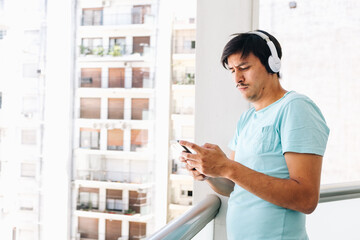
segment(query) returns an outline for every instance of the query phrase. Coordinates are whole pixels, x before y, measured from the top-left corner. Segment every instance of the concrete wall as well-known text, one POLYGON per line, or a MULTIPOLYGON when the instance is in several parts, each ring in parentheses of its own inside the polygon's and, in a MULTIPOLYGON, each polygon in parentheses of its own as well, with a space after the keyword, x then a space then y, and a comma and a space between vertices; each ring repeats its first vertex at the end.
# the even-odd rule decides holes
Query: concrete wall
MULTIPOLYGON (((230 0, 225 3, 221 1, 198 0, 197 13, 196 62, 196 85, 195 89, 196 93, 195 104, 195 142, 201 145, 207 142, 217 144, 227 153, 230 152, 227 145, 234 133, 236 123, 242 112, 248 109, 249 105, 241 96, 236 88, 231 76, 230 72, 225 70, 220 63, 220 59, 223 48, 230 39, 230 35, 234 33, 249 31, 253 29, 256 24, 253 20, 255 17, 253 10, 257 1, 245 0, 241 1, 235 0, 230 0)), ((216 218, 214 228, 214 239, 225 239, 226 234, 225 221, 227 205, 227 198, 222 197, 222 206, 220 212, 216 218)), ((213 193, 206 183, 200 182, 196 182, 194 188, 194 202, 196 203, 205 198, 207 194, 213 193)), ((198 239, 211 239, 213 234, 211 230, 212 226, 208 226, 198 235, 198 239)))

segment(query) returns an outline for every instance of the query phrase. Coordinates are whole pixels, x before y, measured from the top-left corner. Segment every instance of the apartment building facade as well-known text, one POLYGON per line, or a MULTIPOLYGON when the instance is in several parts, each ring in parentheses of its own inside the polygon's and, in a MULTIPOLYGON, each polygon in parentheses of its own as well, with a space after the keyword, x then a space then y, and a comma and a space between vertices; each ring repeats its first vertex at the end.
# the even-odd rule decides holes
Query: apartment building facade
POLYGON ((29 1, 20 7, 12 1, 1 0, 0 5, 0 66, 1 70, 0 77, 0 179, 0 231, 2 239, 38 239, 41 229, 41 201, 43 193, 41 189, 42 183, 42 159, 44 92, 44 75, 43 71, 45 46, 44 41, 45 29, 43 23, 45 16, 45 10, 44 1, 38 0, 29 1))
POLYGON ((78 1, 77 16, 77 36, 76 41, 77 49, 75 98, 74 157, 74 173, 73 196, 74 206, 72 230, 74 239, 144 239, 152 231, 154 215, 152 208, 154 155, 154 80, 156 36, 155 25, 157 6, 157 1, 78 1))

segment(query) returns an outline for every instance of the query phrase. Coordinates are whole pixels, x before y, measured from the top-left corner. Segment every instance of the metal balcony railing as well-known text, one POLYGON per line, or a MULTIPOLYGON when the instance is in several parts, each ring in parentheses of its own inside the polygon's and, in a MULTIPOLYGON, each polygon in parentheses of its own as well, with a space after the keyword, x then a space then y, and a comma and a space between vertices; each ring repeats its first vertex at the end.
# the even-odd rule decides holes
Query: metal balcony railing
MULTIPOLYGON (((220 199, 215 195, 210 195, 182 215, 178 218, 172 221, 148 238, 148 240, 173 239, 182 240, 191 239, 209 223, 213 219, 214 219, 220 207, 220 199)), ((352 183, 333 184, 321 186, 319 203, 339 201, 351 199, 360 198, 360 182, 350 182, 352 183)))
POLYGON ((79 55, 82 56, 87 56, 89 55, 101 57, 109 56, 116 57, 132 57, 136 56, 145 57, 152 56, 152 55, 154 48, 150 47, 148 43, 141 43, 137 45, 117 45, 106 48, 101 45, 94 46, 82 45, 79 46, 79 55))
POLYGON ((148 240, 166 240, 175 239, 180 240, 191 239, 214 218, 220 209, 221 201, 219 197, 215 195, 209 195, 203 200, 194 206, 178 218, 173 220, 157 232, 148 238, 148 240))

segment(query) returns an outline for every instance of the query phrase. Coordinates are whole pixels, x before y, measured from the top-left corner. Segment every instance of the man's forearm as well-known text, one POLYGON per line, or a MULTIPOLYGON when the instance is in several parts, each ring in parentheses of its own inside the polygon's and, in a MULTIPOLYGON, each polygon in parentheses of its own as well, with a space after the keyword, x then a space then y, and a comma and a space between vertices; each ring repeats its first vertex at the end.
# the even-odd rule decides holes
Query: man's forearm
POLYGON ((282 179, 266 175, 248 168, 236 162, 230 162, 227 168, 224 172, 224 176, 238 185, 257 196, 276 205, 309 214, 315 209, 318 201, 318 195, 312 191, 313 187, 309 186, 305 183, 299 182, 293 179, 282 179))
POLYGON ((230 180, 225 178, 216 178, 208 177, 206 181, 213 190, 217 193, 224 196, 230 196, 231 192, 233 191, 235 183, 230 180))

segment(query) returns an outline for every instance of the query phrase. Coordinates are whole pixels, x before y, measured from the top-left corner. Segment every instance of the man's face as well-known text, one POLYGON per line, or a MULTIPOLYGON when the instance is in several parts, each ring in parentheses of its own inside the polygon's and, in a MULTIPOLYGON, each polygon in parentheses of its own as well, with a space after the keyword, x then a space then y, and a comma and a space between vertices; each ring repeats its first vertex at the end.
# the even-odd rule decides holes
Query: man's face
POLYGON ((267 71, 265 67, 261 63, 259 59, 251 52, 246 58, 241 58, 241 53, 236 53, 228 56, 228 66, 233 76, 236 86, 242 94, 244 98, 251 102, 255 102, 259 101, 268 87, 271 82, 270 80, 271 76, 267 71))

